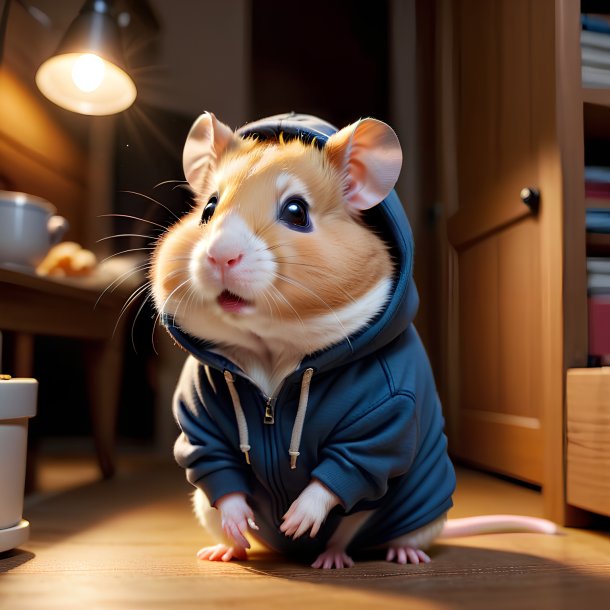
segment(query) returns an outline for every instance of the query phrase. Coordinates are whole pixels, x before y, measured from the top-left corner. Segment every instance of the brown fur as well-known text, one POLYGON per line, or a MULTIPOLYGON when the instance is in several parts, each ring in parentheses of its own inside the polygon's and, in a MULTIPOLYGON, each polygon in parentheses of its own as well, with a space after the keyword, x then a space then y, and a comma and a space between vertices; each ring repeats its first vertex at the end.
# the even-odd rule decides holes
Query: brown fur
POLYGON ((228 214, 238 213, 254 234, 262 238, 271 249, 279 268, 273 284, 283 297, 259 304, 267 308, 270 317, 288 320, 299 317, 303 320, 326 314, 360 298, 370 290, 383 278, 392 275, 392 264, 385 244, 349 212, 342 199, 341 175, 324 151, 296 140, 270 144, 246 140, 241 145, 232 147, 219 161, 215 174, 221 178, 216 185, 208 172, 204 189, 196 196, 199 202, 193 211, 172 228, 172 239, 162 241, 155 255, 153 283, 161 289, 163 300, 177 288, 175 297, 180 299, 188 293, 189 285, 178 288, 188 275, 188 255, 193 246, 207 235, 228 214), (277 222, 278 205, 275 184, 280 173, 288 173, 297 177, 309 189, 313 230, 310 234, 295 231, 277 222), (217 187, 220 194, 219 204, 213 217, 207 225, 198 225, 203 208, 217 187))

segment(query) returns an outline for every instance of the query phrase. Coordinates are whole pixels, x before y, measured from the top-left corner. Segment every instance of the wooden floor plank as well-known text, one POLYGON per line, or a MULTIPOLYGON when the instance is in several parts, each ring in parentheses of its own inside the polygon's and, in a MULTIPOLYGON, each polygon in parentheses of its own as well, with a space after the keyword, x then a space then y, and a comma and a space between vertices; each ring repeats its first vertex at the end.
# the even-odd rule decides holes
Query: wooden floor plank
MULTIPOLYGON (((71 482, 71 489, 49 491, 26 501, 26 517, 32 522, 31 540, 21 549, 0 555, 0 607, 4 610, 46 610, 80 608, 108 610, 232 608, 257 610, 347 608, 354 610, 377 608, 441 609, 568 608, 606 608, 610 592, 610 539, 601 533, 567 530, 560 536, 517 534, 491 535, 439 543, 432 551, 433 563, 422 566, 397 566, 366 555, 349 570, 318 571, 290 562, 257 546, 247 562, 226 564, 198 562, 194 552, 209 540, 194 520, 182 471, 172 464, 143 461, 122 469, 112 481, 71 482)), ((537 492, 467 470, 459 470, 454 516, 500 512, 542 514, 542 498, 537 492)), ((91 472, 78 463, 77 470, 82 474, 91 472)))

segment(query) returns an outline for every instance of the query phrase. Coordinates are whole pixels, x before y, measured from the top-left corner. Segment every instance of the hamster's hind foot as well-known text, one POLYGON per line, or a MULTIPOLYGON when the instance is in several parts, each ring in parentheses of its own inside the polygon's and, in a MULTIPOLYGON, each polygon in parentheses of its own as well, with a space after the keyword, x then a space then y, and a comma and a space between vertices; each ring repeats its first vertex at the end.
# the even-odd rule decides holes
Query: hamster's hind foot
POLYGON ((197 557, 202 560, 213 561, 220 561, 227 562, 233 559, 240 560, 247 560, 247 553, 245 548, 238 546, 231 546, 224 544, 218 544, 213 546, 204 547, 197 552, 197 557))
POLYGON ((409 546, 392 546, 387 550, 386 561, 391 562, 393 561, 400 564, 405 564, 410 563, 415 564, 426 563, 430 563, 431 561, 430 557, 423 551, 409 546))
POLYGON ((318 557, 310 566, 317 569, 330 569, 334 568, 336 569, 349 568, 354 566, 354 562, 343 550, 334 548, 329 548, 322 552, 318 557))

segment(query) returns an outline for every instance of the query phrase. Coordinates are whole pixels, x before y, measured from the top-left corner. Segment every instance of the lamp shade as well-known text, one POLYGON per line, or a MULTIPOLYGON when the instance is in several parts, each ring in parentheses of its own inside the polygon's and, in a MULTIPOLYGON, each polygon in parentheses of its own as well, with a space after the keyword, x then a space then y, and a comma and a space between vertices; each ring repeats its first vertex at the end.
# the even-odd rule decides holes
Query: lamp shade
POLYGON ((120 32, 109 2, 101 0, 87 1, 68 30, 56 53, 42 64, 36 74, 37 86, 46 97, 63 108, 84 114, 95 115, 104 115, 117 113, 129 107, 136 98, 136 86, 126 71, 121 45, 120 32))

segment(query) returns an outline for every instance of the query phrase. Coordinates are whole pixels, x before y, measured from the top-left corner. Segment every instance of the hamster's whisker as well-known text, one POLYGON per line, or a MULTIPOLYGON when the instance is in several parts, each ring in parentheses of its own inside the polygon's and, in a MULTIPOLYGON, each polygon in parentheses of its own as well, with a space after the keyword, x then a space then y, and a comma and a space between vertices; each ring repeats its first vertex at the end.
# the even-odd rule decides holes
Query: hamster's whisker
POLYGON ((167 259, 167 262, 177 262, 190 261, 192 257, 188 256, 181 256, 179 257, 172 257, 167 259))
POLYGON ((257 251, 263 252, 264 251, 270 252, 277 249, 281 248, 284 244, 276 244, 272 246, 267 246, 263 248, 261 248, 257 251))
POLYGON ((109 239, 113 239, 123 237, 137 237, 147 239, 152 239, 157 240, 158 236, 145 235, 141 234, 131 233, 125 233, 121 234, 118 234, 106 236, 97 240, 96 243, 100 243, 101 242, 109 239))
POLYGON ((258 230, 257 231, 257 236, 260 238, 264 238, 266 233, 276 224, 274 223, 267 223, 265 226, 258 230))
POLYGON ((192 284, 189 291, 190 295, 187 301, 185 309, 188 311, 190 307, 191 307, 193 302, 200 301, 201 301, 201 295, 194 285, 192 284))
POLYGON ((166 184, 176 184, 180 186, 186 185, 189 183, 185 180, 166 180, 160 182, 153 187, 153 189, 155 189, 166 184))
POLYGON ((349 293, 345 290, 339 286, 336 286, 336 288, 350 300, 354 303, 356 303, 357 302, 355 298, 349 293))
POLYGON ((175 288, 170 293, 164 301, 162 305, 159 309, 160 312, 165 312, 165 308, 169 301, 175 293, 183 287, 183 286, 191 281, 190 276, 187 279, 182 282, 175 288))
POLYGON ((316 265, 305 263, 304 262, 290 261, 289 261, 285 259, 290 257, 277 257, 276 259, 275 257, 275 262, 280 262, 286 265, 290 265, 306 267, 315 269, 319 271, 320 267, 316 265))
POLYGON ((111 289, 111 292, 114 292, 118 286, 128 279, 128 277, 139 271, 146 269, 151 267, 151 263, 148 261, 126 271, 113 280, 102 292, 98 297, 95 303, 94 308, 95 309, 107 291, 111 289))
POLYGON ((271 285, 270 287, 278 297, 290 307, 295 314, 304 330, 305 329, 305 325, 303 320, 298 312, 280 291, 275 286, 271 285))
POLYGON ((185 309, 185 316, 188 311, 189 306, 189 302, 195 292, 195 287, 191 284, 186 292, 180 299, 175 311, 175 315, 177 316, 180 308, 186 300, 185 309))
MULTIPOLYGON (((315 269, 320 272, 325 270, 325 268, 321 269, 319 265, 315 265, 307 263, 300 261, 292 261, 287 259, 295 258, 297 259, 301 258, 301 255, 296 254, 292 255, 287 255, 275 257, 275 262, 281 262, 287 265, 296 265, 315 269)), ((259 249, 258 251, 270 251, 274 250, 283 246, 285 244, 276 244, 276 245, 259 249)), ((328 268, 328 273, 332 273, 332 270, 328 268)))
POLYGON ((153 323, 151 327, 151 332, 150 336, 151 344, 153 351, 156 356, 160 356, 156 348, 155 341, 155 331, 157 327, 158 322, 160 318, 160 314, 158 312, 154 315, 153 319, 153 323))
MULTIPOLYGON (((273 317, 272 306, 267 294, 264 292, 262 294, 261 292, 262 299, 263 297, 266 302, 268 307, 270 317, 273 317)), ((281 319, 281 313, 277 307, 277 303, 276 305, 280 317, 281 319)), ((275 303, 273 299, 271 300, 275 303)), ((270 294, 269 297, 271 297, 272 298, 270 294)))
POLYGON ((200 235, 192 236, 188 235, 188 236, 183 235, 179 237, 179 241, 183 244, 193 247, 199 243, 201 238, 200 235))
MULTIPOLYGON (((127 310, 132 303, 140 296, 150 288, 151 283, 147 281, 147 282, 133 291, 130 296, 122 307, 117 321, 117 325, 121 318, 127 310)), ((116 331, 116 325, 115 328, 116 331)))
MULTIPOLYGON (((279 319, 281 320, 283 316, 280 308, 278 304, 278 301, 274 294, 266 290, 262 293, 269 305, 269 313, 272 318, 273 316, 272 308, 267 296, 271 299, 271 303, 274 305, 277 310, 279 319)), ((270 286, 270 288, 273 288, 275 292, 277 292, 280 297, 281 294, 274 286, 270 286)))
POLYGON ((137 348, 135 342, 135 338, 134 334, 135 330, 135 325, 138 317, 144 308, 146 304, 152 295, 152 291, 150 291, 146 297, 142 302, 132 322, 130 335, 131 337, 131 343, 135 353, 137 354, 137 348))
POLYGON ((276 272, 273 274, 279 279, 289 284, 301 289, 314 297, 327 308, 336 320, 343 332, 345 338, 348 342, 351 349, 351 343, 346 329, 344 325, 334 309, 328 303, 312 290, 305 286, 300 282, 276 272))
MULTIPOLYGON (((191 193, 193 193, 193 192, 190 186, 186 182, 183 184, 177 184, 172 187, 172 191, 179 189, 185 190, 191 193)), ((191 210, 194 206, 194 202, 193 202, 189 204, 191 208, 191 210)))
POLYGON ((155 246, 143 246, 145 247, 132 248, 120 251, 110 255, 104 258, 99 264, 102 264, 111 259, 117 256, 125 254, 132 252, 143 251, 151 251, 155 250, 155 246))
POLYGON ((183 268, 179 268, 172 271, 165 276, 168 279, 173 278, 179 275, 184 274, 188 274, 188 270, 183 268))
POLYGON ((159 223, 146 219, 131 215, 126 214, 112 213, 104 214, 98 215, 98 218, 110 217, 121 218, 126 218, 135 220, 159 227, 165 231, 168 227, 164 226, 159 223))
POLYGON ((133 302, 134 302, 143 294, 148 293, 144 302, 150 297, 151 291, 151 284, 149 281, 134 291, 127 301, 123 306, 116 322, 113 331, 112 336, 114 336, 116 332, 120 322, 123 316, 129 308, 133 302))
POLYGON ((122 193, 134 195, 144 198, 162 207, 172 215, 177 221, 181 219, 168 207, 162 203, 151 197, 147 195, 133 191, 127 190, 123 190, 122 193))

